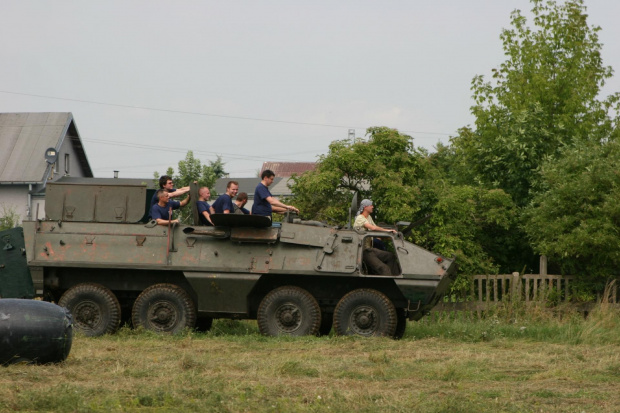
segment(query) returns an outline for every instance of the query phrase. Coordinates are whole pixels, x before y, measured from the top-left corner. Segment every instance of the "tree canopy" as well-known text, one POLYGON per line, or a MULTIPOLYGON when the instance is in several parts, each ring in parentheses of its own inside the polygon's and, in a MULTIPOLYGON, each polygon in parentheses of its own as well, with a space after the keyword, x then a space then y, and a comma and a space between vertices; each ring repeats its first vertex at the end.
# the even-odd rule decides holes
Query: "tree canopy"
POLYGON ((432 158, 423 150, 414 147, 412 137, 386 127, 375 127, 367 129, 367 139, 344 140, 331 142, 328 154, 321 156, 315 170, 293 178, 294 182, 291 188, 295 196, 295 203, 306 218, 325 219, 343 225, 348 219, 348 209, 354 192, 358 192, 361 198, 371 198, 375 205, 375 221, 393 224, 398 221, 414 221, 431 213, 430 221, 412 231, 411 240, 424 247, 446 256, 458 256, 460 268, 460 277, 452 288, 456 290, 468 289, 467 275, 479 273, 495 273, 503 266, 505 258, 498 252, 499 261, 494 259, 492 252, 497 239, 507 239, 515 221, 515 209, 511 198, 504 191, 496 189, 492 190, 464 185, 449 185, 440 170, 433 165, 432 158))
MULTIPOLYGON (((179 161, 178 166, 178 174, 175 174, 174 168, 168 167, 165 173, 173 178, 176 187, 182 187, 187 186, 192 182, 197 181, 200 186, 206 186, 210 188, 214 186, 217 179, 225 176, 224 164, 219 156, 215 161, 209 161, 204 165, 199 159, 194 157, 193 151, 188 151, 184 160, 179 161)), ((162 174, 156 171, 154 175, 157 187, 158 185, 157 181, 162 174)))
POLYGON ((517 204, 526 205, 533 195, 530 189, 537 183, 539 167, 545 160, 561 156, 562 148, 583 141, 602 141, 608 137, 608 111, 617 101, 617 94, 600 102, 597 97, 606 80, 613 75, 611 67, 604 66, 601 54, 602 46, 598 38, 599 27, 588 26, 586 10, 582 0, 571 0, 559 5, 554 1, 533 0, 533 27, 529 26, 527 20, 518 9, 511 14, 511 28, 503 30, 500 36, 507 59, 492 71, 492 83, 477 75, 472 82, 474 104, 471 109, 475 119, 475 128, 464 127, 452 141, 454 154, 464 166, 458 172, 469 171, 462 177, 489 187, 502 188, 511 195, 517 204))
POLYGON ((565 149, 560 159, 545 164, 542 169, 542 183, 544 188, 534 199, 525 212, 525 228, 534 248, 541 253, 547 255, 560 266, 562 272, 587 277, 594 283, 602 284, 610 275, 617 275, 620 264, 620 141, 614 140, 603 144, 586 143, 565 149))
MULTIPOLYGON (((321 156, 315 171, 296 178, 293 188, 298 206, 309 216, 321 215, 342 223, 346 221, 352 190, 375 201, 377 220, 392 223, 398 220, 412 220, 432 212, 431 220, 413 232, 411 237, 416 243, 445 255, 457 254, 462 274, 537 270, 537 253, 546 254, 556 262, 560 271, 600 280, 606 275, 617 274, 620 254, 619 179, 620 93, 600 99, 601 88, 613 73, 612 68, 604 65, 598 27, 589 26, 583 0, 549 1, 531 0, 533 18, 530 23, 518 9, 512 13, 510 26, 500 34, 506 60, 493 70, 490 82, 480 75, 472 80, 474 126, 462 127, 448 145, 438 145, 436 152, 431 154, 413 146, 413 138, 386 127, 369 128, 366 139, 333 141, 327 155, 321 156)), ((456 288, 463 288, 465 280, 460 278, 456 288)))
POLYGON ((320 156, 315 170, 293 178, 294 184, 290 187, 295 195, 295 203, 306 218, 323 217, 342 224, 347 220, 348 209, 354 192, 359 192, 360 199, 373 197, 377 216, 380 221, 393 223, 405 217, 413 217, 421 209, 419 193, 418 180, 423 173, 426 161, 424 152, 414 148, 412 138, 388 127, 374 127, 367 130, 368 140, 358 138, 334 141, 329 145, 329 154, 320 156))

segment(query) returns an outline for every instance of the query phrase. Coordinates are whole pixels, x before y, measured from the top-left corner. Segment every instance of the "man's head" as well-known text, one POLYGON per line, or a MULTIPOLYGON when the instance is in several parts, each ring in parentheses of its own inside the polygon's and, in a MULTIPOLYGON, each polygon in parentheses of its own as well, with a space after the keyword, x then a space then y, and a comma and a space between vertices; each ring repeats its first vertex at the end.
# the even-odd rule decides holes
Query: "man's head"
POLYGON ((236 181, 229 181, 227 185, 226 192, 231 198, 235 197, 237 195, 238 189, 238 182, 236 181))
POLYGON ((242 207, 246 204, 248 200, 248 196, 247 193, 243 192, 242 192, 237 195, 237 197, 236 202, 242 207))
POLYGON ((169 199, 169 193, 164 189, 159 189, 156 194, 158 199, 160 203, 164 202, 167 203, 169 199))
POLYGON ((359 211, 358 209, 358 214, 360 214, 364 212, 372 213, 374 208, 373 203, 370 199, 363 199, 360 204, 359 211))
POLYGON ((271 170, 267 169, 262 172, 261 177, 262 182, 267 186, 270 186, 273 182, 275 177, 275 173, 271 170))
POLYGON ((199 190, 199 197, 203 198, 204 200, 208 200, 210 197, 210 191, 208 187, 201 187, 199 190))
POLYGON ((172 177, 171 177, 167 175, 164 175, 159 178, 159 185, 161 189, 167 189, 165 190, 173 189, 173 184, 172 177))

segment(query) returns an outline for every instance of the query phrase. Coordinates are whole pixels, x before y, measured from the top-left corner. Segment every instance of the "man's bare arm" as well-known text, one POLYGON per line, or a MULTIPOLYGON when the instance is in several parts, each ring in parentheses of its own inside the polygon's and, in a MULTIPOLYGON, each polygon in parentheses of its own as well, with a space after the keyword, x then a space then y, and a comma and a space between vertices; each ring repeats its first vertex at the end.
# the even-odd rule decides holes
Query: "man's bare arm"
POLYGON ((155 220, 156 221, 158 225, 167 226, 168 226, 170 222, 170 224, 176 223, 180 222, 177 219, 173 220, 167 220, 159 218, 155 220))
POLYGON ((211 225, 214 225, 212 221, 211 220, 210 215, 207 211, 203 211, 202 213, 203 215, 207 220, 207 221, 211 223, 211 225))
POLYGON ((290 205, 287 205, 283 203, 276 198, 270 196, 270 197, 265 198, 272 206, 272 210, 275 212, 279 213, 283 213, 287 211, 293 211, 299 214, 299 210, 295 207, 290 205), (278 208, 283 208, 279 211, 278 208), (273 207, 278 207, 274 209, 273 207))
POLYGON ((369 222, 365 222, 364 225, 365 228, 371 231, 379 231, 396 233, 396 230, 392 229, 388 229, 384 228, 374 225, 370 224, 369 222))
POLYGON ((180 202, 180 206, 183 207, 188 204, 189 201, 191 197, 189 195, 188 197, 184 199, 181 201, 180 202))
POLYGON ((174 192, 170 192, 169 195, 170 198, 181 196, 189 192, 190 190, 189 186, 185 186, 187 187, 179 188, 174 192))

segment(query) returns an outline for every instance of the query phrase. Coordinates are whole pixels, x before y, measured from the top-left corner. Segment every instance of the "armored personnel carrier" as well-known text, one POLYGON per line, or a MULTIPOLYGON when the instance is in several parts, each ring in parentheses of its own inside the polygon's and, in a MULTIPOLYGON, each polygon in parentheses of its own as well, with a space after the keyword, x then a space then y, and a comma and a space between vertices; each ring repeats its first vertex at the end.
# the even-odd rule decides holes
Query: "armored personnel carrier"
MULTIPOLYGON (((213 318, 256 319, 261 333, 268 335, 312 335, 329 333, 333 325, 336 334, 402 337, 407 321, 420 319, 442 298, 456 273, 456 263, 404 240, 402 233, 359 232, 350 228, 333 227, 316 221, 303 221, 291 214, 278 226, 263 216, 212 214, 215 226, 157 225, 146 218, 149 198, 146 186, 64 183, 47 185, 45 220, 23 222, 23 242, 33 293, 69 309, 73 315, 75 328, 88 335, 112 334, 124 320, 153 331, 175 333, 187 328, 209 329, 213 318), (400 271, 390 276, 368 274, 362 259, 364 240, 368 237, 380 237, 397 258, 400 271)), ((191 191, 193 201, 198 199, 195 185, 191 191)), ((200 223, 194 205, 193 223, 200 223)))

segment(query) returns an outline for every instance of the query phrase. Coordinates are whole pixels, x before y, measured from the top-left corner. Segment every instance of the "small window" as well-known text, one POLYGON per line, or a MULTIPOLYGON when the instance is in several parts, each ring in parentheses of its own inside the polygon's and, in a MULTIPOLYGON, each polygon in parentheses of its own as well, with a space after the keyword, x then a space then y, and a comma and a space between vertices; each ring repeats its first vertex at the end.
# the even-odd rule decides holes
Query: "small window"
POLYGON ((65 154, 65 175, 67 175, 68 176, 70 172, 70 154, 66 153, 68 154, 65 154))

